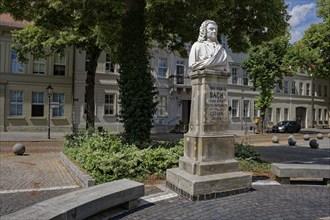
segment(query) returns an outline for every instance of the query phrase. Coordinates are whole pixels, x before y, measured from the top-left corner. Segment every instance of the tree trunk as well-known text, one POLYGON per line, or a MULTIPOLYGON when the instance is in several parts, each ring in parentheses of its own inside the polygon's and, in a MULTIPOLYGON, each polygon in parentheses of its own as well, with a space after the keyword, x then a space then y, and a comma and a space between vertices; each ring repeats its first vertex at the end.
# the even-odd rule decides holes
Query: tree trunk
POLYGON ((97 47, 94 47, 86 51, 86 54, 88 54, 90 58, 90 60, 87 66, 87 73, 85 90, 86 102, 86 110, 85 108, 86 114, 86 128, 87 130, 92 129, 94 129, 95 121, 95 104, 94 97, 95 79, 95 75, 97 66, 97 62, 102 50, 97 47))
POLYGON ((152 119, 155 108, 154 96, 155 92, 154 82, 150 72, 149 64, 148 43, 148 38, 146 35, 146 23, 144 11, 146 4, 146 0, 126 0, 126 5, 127 9, 126 14, 123 19, 121 35, 121 40, 118 52, 118 60, 120 67, 120 77, 118 81, 120 96, 119 95, 121 107, 120 117, 124 127, 125 131, 124 137, 128 143, 133 143, 142 146, 142 144, 150 139, 150 132, 152 125, 152 119))

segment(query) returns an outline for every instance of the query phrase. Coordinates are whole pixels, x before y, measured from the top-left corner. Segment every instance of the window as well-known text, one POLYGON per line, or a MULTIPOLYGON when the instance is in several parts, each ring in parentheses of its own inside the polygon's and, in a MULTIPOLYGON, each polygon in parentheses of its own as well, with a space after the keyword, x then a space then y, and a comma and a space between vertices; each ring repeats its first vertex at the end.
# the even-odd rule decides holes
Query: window
POLYGON ((54 71, 53 75, 56 76, 65 76, 65 56, 61 56, 61 54, 56 54, 54 58, 54 71))
POLYGON ((238 113, 239 104, 239 100, 232 100, 232 109, 231 114, 232 112, 232 117, 238 117, 239 116, 238 113))
POLYGON ((288 118, 289 114, 288 116, 289 110, 288 108, 284 108, 284 120, 289 120, 289 116, 288 118))
POLYGON ((237 84, 238 83, 237 68, 232 68, 232 76, 231 74, 232 80, 232 84, 237 84))
POLYGON ((272 108, 269 108, 267 112, 267 117, 268 121, 272 121, 272 108))
POLYGON ((318 120, 321 121, 322 121, 322 109, 319 109, 318 112, 318 120))
POLYGON ((159 97, 157 108, 157 112, 156 115, 159 116, 166 116, 167 114, 167 97, 163 96, 164 97, 159 97))
POLYGON ((110 54, 106 53, 106 57, 105 70, 106 73, 110 73, 108 72, 114 73, 115 69, 115 66, 113 62, 112 64, 110 57, 111 59, 110 54))
POLYGON ((284 81, 284 86, 283 84, 284 89, 283 87, 284 91, 284 94, 288 94, 288 81, 284 81))
POLYGON ((62 116, 64 116, 64 106, 65 102, 64 93, 53 93, 53 102, 57 102, 59 105, 55 107, 53 107, 53 114, 51 114, 55 117, 62 116))
POLYGON ((24 71, 24 64, 18 61, 18 54, 16 50, 12 50, 11 53, 11 71, 14 73, 23 73, 24 71))
POLYGON ((325 121, 328 121, 328 114, 327 109, 324 109, 324 117, 325 121))
POLYGON ((185 70, 184 61, 177 61, 176 68, 176 74, 177 84, 184 84, 184 76, 185 70))
POLYGON ((299 85, 299 95, 303 95, 303 83, 300 82, 299 85))
POLYGON ((247 73, 244 71, 243 74, 243 85, 248 86, 249 81, 247 73))
POLYGON ((158 61, 158 76, 162 77, 166 77, 167 69, 167 59, 162 59, 161 57, 158 61))
POLYGON ((327 87, 327 86, 324 86, 324 97, 327 97, 327 92, 328 94, 327 87))
POLYGON ((318 85, 318 96, 322 96, 322 86, 320 85, 318 85))
POLYGON ((115 113, 115 95, 113 94, 105 94, 104 112, 105 115, 114 115, 115 113))
POLYGON ((45 74, 45 66, 46 60, 42 58, 37 58, 39 59, 34 59, 33 64, 33 74, 41 74, 41 75, 45 74))
POLYGON ((292 83, 292 94, 296 94, 296 88, 294 80, 292 83))
POLYGON ((32 107, 31 116, 34 117, 40 117, 44 116, 44 93, 42 92, 32 92, 32 107))
POLYGON ((309 96, 310 94, 310 85, 308 82, 306 85, 306 95, 309 96))
POLYGON ((250 100, 243 100, 243 117, 250 117, 250 110, 249 112, 250 106, 250 100))
POLYGON ((280 115, 281 109, 280 108, 276 108, 276 122, 279 122, 280 120, 280 115))
POLYGON ((23 99, 23 91, 10 91, 10 116, 20 116, 22 115, 23 99))

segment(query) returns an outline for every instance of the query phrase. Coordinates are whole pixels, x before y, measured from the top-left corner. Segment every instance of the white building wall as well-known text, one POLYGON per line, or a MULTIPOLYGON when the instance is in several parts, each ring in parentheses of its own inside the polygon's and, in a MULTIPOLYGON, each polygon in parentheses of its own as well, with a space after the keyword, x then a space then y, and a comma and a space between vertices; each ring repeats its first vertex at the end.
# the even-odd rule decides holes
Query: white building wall
MULTIPOLYGON (((191 99, 191 89, 190 80, 188 76, 188 60, 184 59, 173 53, 164 50, 154 49, 152 52, 152 57, 150 61, 150 65, 155 79, 155 84, 159 92, 158 97, 166 97, 166 115, 154 115, 154 127, 151 132, 163 132, 180 131, 184 130, 182 122, 185 117, 189 114, 184 108, 191 99), (177 61, 184 61, 185 71, 184 82, 178 83, 176 72, 176 67, 177 61), (158 75, 158 64, 160 59, 167 59, 166 73, 163 77, 158 75)), ((288 84, 288 93, 285 95, 283 90, 278 93, 274 92, 274 99, 271 107, 272 116, 269 120, 266 116, 265 124, 275 124, 280 120, 284 120, 284 109, 288 108, 288 114, 287 118, 290 120, 297 120, 296 108, 302 108, 306 109, 306 117, 303 121, 304 127, 311 127, 311 96, 306 96, 306 85, 308 82, 312 86, 311 79, 301 73, 293 77, 284 77, 288 84), (303 83, 303 94, 299 94, 299 83, 303 83), (292 94, 292 81, 296 84, 295 94, 292 94), (280 109, 280 114, 278 118, 276 115, 276 108, 280 109)), ((253 129, 255 126, 254 119, 256 110, 253 103, 257 100, 258 92, 252 90, 252 83, 248 80, 248 85, 244 85, 242 63, 247 56, 246 54, 235 54, 228 50, 231 62, 231 67, 237 68, 237 83, 233 85, 232 76, 228 80, 228 100, 230 107, 232 100, 238 100, 239 104, 238 117, 230 117, 230 129, 253 129), (248 117, 243 117, 243 106, 244 100, 249 101, 249 113, 248 117)), ((105 93, 109 92, 118 94, 118 88, 116 84, 116 77, 119 77, 118 72, 115 74, 105 74, 98 71, 96 83, 96 108, 97 112, 96 121, 96 126, 109 127, 118 127, 118 117, 108 118, 102 116, 104 105, 103 97, 105 93)), ((328 109, 329 95, 326 97, 315 97, 314 101, 316 112, 316 119, 318 116, 318 109, 322 109, 322 114, 324 114, 324 109, 328 109)), ((84 91, 85 72, 80 69, 82 76, 76 76, 76 83, 80 82, 79 94, 84 91)), ((329 82, 323 80, 315 81, 316 84, 320 82, 323 87, 328 85, 327 94, 330 90, 329 82)), ((84 115, 80 113, 80 123, 79 127, 84 127, 84 115)), ((322 124, 327 123, 326 117, 321 115, 322 124)), ((82 56, 77 61, 80 66, 84 66, 81 60, 82 56)), ((80 104, 80 111, 83 112, 82 104, 80 104)), ((102 64, 102 55, 99 61, 102 64)), ((84 97, 81 93, 79 97, 84 97)))

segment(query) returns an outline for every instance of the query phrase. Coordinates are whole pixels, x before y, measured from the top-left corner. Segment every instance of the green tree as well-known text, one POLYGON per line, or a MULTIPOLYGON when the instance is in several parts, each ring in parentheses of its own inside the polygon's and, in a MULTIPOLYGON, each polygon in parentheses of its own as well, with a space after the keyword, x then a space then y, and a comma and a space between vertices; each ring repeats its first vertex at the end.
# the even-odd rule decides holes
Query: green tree
POLYGON ((125 137, 130 142, 141 142, 146 140, 150 137, 151 119, 155 105, 152 101, 152 96, 155 92, 151 82, 150 76, 143 76, 148 72, 146 67, 148 54, 145 49, 145 44, 136 41, 145 41, 148 46, 155 45, 150 42, 156 41, 158 47, 177 51, 184 57, 188 55, 184 43, 196 41, 199 26, 206 19, 214 19, 218 24, 220 34, 227 35, 230 47, 235 51, 246 51, 250 45, 254 45, 273 38, 284 32, 287 26, 288 16, 286 12, 286 7, 281 0, 272 1, 267 3, 253 0, 247 1, 238 1, 226 2, 222 0, 218 0, 208 1, 206 5, 204 1, 195 1, 169 0, 163 1, 151 0, 135 2, 131 0, 127 0, 127 22, 122 24, 123 34, 121 38, 123 43, 119 50, 118 57, 119 63, 122 68, 119 81, 121 104, 122 107, 121 116, 125 129, 125 137), (144 85, 147 89, 143 90, 144 85))
POLYGON ((150 137, 150 131, 152 127, 152 118, 157 104, 154 100, 154 97, 157 93, 154 86, 154 81, 150 73, 148 47, 148 40, 146 34, 145 1, 127 0, 127 11, 123 18, 121 37, 121 43, 118 49, 118 62, 120 66, 120 77, 118 81, 120 94, 119 99, 120 99, 121 109, 120 116, 124 125, 125 131, 124 136, 127 142, 134 143, 139 146, 143 146, 143 142, 148 141, 150 137))
POLYGON ((206 2, 199 0, 148 0, 146 8, 148 32, 150 33, 151 38, 159 42, 157 46, 179 51, 181 55, 185 55, 187 51, 184 48, 184 43, 197 41, 199 26, 204 20, 209 19, 216 21, 218 28, 218 34, 223 35, 228 37, 228 43, 231 49, 235 52, 245 52, 253 45, 258 45, 263 42, 272 40, 274 38, 285 34, 288 24, 289 15, 287 13, 287 7, 282 0, 265 1, 255 0, 244 0, 246 1, 236 0, 229 1, 221 0, 210 0, 206 2))
POLYGON ((0 12, 10 12, 16 19, 30 21, 31 25, 16 33, 17 49, 22 54, 30 51, 33 55, 46 55, 48 51, 61 51, 67 46, 73 46, 86 51, 90 56, 90 63, 86 81, 87 107, 87 127, 94 127, 94 90, 96 61, 99 54, 102 50, 108 50, 116 57, 121 68, 119 83, 122 107, 121 116, 126 132, 126 137, 131 142, 141 142, 147 139, 151 126, 141 122, 151 123, 151 119, 155 104, 152 97, 155 93, 152 83, 152 77, 146 75, 150 74, 146 58, 150 58, 146 49, 156 45, 152 42, 157 42, 158 47, 179 51, 182 56, 186 56, 187 52, 184 43, 196 41, 200 24, 207 19, 212 19, 217 22, 219 29, 218 33, 227 36, 229 45, 234 52, 245 52, 252 45, 256 45, 284 34, 288 24, 288 14, 283 0, 264 1, 256 0, 243 1, 239 0, 226 1, 222 0, 211 0, 207 2, 199 0, 144 0, 138 1, 128 0, 124 1, 116 0, 52 0, 46 1, 36 0, 0 0, 0 12), (125 95, 128 89, 136 88, 133 96, 125 95), (138 52, 132 50, 140 50, 144 59, 138 58, 138 52), (144 80, 144 83, 136 83, 136 80, 144 80), (132 114, 133 109, 140 114, 132 114), (131 17, 136 16, 136 21, 131 17), (141 93, 145 92, 146 98, 141 93), (140 116, 139 120, 133 119, 140 116), (129 55, 129 59, 123 57, 129 55), (130 22, 135 22, 132 26, 130 22))
MULTIPOLYGON (((330 4, 328 0, 317 0, 317 7, 318 5, 317 15, 322 18, 322 22, 317 24, 313 24, 306 30, 304 35, 302 39, 294 43, 294 44, 288 52, 287 56, 285 58, 286 62, 290 64, 295 70, 299 68, 303 71, 306 71, 309 76, 312 77, 312 81, 317 78, 330 79, 330 4)), ((314 85, 311 99, 311 103, 312 109, 314 109, 314 85)), ((315 115, 311 111, 311 116, 313 124, 312 125, 314 128, 315 115)))
POLYGON ((243 68, 246 72, 251 80, 253 84, 253 90, 259 90, 260 92, 255 107, 260 110, 260 112, 263 122, 266 111, 271 105, 273 98, 273 89, 276 87, 282 88, 283 75, 287 74, 291 74, 290 66, 285 62, 284 57, 286 56, 288 48, 290 47, 289 42, 288 36, 284 36, 273 39, 273 41, 267 42, 255 47, 251 48, 249 53, 249 57, 243 62, 243 68))

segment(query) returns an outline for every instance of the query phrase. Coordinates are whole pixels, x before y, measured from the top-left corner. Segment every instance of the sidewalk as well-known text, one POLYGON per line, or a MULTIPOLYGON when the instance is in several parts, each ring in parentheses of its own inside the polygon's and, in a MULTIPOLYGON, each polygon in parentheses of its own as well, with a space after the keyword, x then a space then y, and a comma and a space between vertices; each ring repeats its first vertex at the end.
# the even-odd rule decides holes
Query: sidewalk
MULTIPOLYGON (((0 132, 0 142, 7 141, 45 141, 64 140, 65 135, 70 134, 70 132, 51 132, 50 136, 51 138, 47 140, 47 132, 0 132)), ((292 134, 288 133, 270 133, 256 134, 251 130, 247 130, 247 135, 245 130, 228 130, 227 134, 231 134, 237 137, 242 137, 240 138, 249 137, 257 140, 263 138, 275 135, 286 136, 293 135, 302 137, 305 134, 316 135, 317 133, 321 133, 325 136, 330 133, 330 129, 324 129, 310 128, 308 129, 302 129, 300 133, 296 133, 292 134)), ((175 134, 177 133, 152 133, 151 136, 152 139, 161 140, 179 140, 183 137, 184 133, 175 134)))
POLYGON ((52 132, 50 135, 50 139, 47 138, 47 132, 0 132, 0 140, 1 142, 8 141, 48 141, 60 140, 64 140, 64 136, 69 133, 61 132, 52 132))

